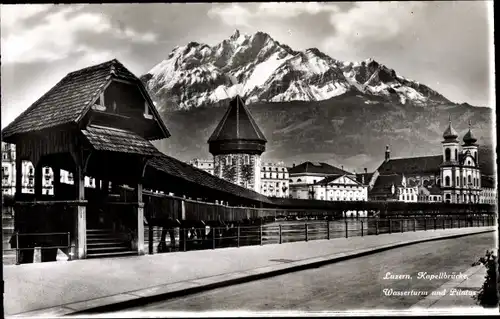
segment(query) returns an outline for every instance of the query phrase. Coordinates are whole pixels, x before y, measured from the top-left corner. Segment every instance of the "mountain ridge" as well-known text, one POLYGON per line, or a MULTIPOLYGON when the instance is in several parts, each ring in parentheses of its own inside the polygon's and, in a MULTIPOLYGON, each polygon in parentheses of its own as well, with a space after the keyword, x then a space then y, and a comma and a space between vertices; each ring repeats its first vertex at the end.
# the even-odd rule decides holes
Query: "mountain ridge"
POLYGON ((366 96, 378 96, 394 103, 415 105, 442 104, 454 103, 442 95, 424 84, 403 77, 395 71, 371 58, 357 62, 344 62, 331 57, 316 48, 311 48, 301 51, 295 51, 287 45, 274 40, 269 34, 259 31, 252 35, 242 35, 237 29, 230 37, 213 46, 196 42, 190 42, 185 46, 176 46, 165 59, 150 69, 141 79, 154 97, 155 103, 160 110, 171 110, 188 109, 205 106, 220 106, 222 101, 232 98, 239 94, 250 104, 261 102, 319 101, 329 99, 355 89, 366 96))

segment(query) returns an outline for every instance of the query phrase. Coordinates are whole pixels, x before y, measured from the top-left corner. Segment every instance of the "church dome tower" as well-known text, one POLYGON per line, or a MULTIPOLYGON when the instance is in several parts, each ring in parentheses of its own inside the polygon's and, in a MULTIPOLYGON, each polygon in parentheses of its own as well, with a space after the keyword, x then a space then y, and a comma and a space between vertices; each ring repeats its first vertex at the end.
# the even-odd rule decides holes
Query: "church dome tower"
POLYGON ((208 141, 209 147, 209 151, 214 157, 214 174, 219 177, 244 187, 260 192, 261 185, 261 156, 264 151, 267 140, 248 110, 243 99, 239 95, 229 102, 229 106, 225 114, 211 136, 208 141))
POLYGON ((463 150, 462 160, 463 174, 466 178, 466 181, 464 181, 464 188, 466 188, 470 194, 467 194, 472 198, 468 199, 473 202, 477 202, 478 201, 481 188, 481 179, 480 168, 478 162, 478 151, 477 138, 473 134, 471 130, 471 123, 469 120, 469 128, 463 139, 462 152, 463 150))

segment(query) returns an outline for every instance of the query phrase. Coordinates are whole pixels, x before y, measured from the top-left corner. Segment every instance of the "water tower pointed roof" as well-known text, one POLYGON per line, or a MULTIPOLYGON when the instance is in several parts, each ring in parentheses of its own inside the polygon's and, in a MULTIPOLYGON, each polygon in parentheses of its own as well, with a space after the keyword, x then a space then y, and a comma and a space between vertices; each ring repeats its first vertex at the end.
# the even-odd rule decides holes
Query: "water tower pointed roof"
POLYGON ((242 98, 239 95, 229 102, 229 106, 225 114, 211 136, 208 141, 211 154, 232 153, 257 153, 261 154, 265 149, 266 138, 256 123, 242 98))

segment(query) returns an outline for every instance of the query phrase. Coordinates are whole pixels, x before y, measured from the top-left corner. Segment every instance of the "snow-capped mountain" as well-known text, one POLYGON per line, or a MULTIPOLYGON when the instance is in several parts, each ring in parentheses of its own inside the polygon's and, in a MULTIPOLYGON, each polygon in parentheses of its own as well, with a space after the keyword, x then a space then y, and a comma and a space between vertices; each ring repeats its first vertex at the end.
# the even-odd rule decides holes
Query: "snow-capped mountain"
POLYGON ((259 32, 252 35, 242 35, 237 29, 231 37, 214 46, 192 42, 185 46, 174 48, 167 59, 154 66, 142 79, 160 109, 187 109, 210 105, 216 105, 239 94, 246 99, 246 103, 265 102, 314 101, 326 100, 350 91, 355 91, 362 95, 378 97, 402 104, 415 104, 420 105, 450 103, 445 97, 426 86, 399 76, 395 71, 371 59, 360 62, 343 62, 332 58, 315 48, 299 52, 274 40, 267 33, 259 32))

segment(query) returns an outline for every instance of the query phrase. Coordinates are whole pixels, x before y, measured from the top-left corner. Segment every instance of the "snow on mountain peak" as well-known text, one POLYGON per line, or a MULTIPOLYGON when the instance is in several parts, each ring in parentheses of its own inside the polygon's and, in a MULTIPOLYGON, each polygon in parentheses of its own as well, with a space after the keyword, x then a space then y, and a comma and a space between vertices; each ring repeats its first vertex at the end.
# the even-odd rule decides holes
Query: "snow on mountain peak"
POLYGON ((288 46, 275 41, 268 33, 260 32, 250 35, 241 33, 236 29, 230 37, 213 46, 192 41, 185 46, 176 46, 165 60, 156 65, 142 78, 153 97, 161 107, 181 109, 218 104, 239 94, 249 103, 262 102, 283 102, 297 100, 306 101, 325 100, 345 93, 354 89, 364 94, 382 97, 398 103, 421 105, 430 102, 437 103, 450 102, 445 98, 426 86, 397 75, 395 71, 390 69, 371 58, 358 62, 344 62, 333 59, 316 48, 311 48, 298 52, 293 50, 288 46))
POLYGON ((232 36, 231 37, 232 40, 236 39, 240 37, 240 31, 237 29, 236 28, 232 36))

